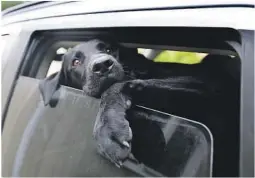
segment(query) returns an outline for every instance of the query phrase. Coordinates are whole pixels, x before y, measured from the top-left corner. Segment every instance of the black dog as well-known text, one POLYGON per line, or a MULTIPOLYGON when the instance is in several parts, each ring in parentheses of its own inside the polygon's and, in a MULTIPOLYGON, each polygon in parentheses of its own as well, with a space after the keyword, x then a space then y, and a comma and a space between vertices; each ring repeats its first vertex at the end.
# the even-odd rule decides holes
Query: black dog
MULTIPOLYGON (((223 133, 225 125, 214 124, 211 119, 228 117, 229 110, 222 110, 222 106, 228 105, 231 112, 233 100, 230 96, 235 92, 232 82, 228 78, 224 81, 220 79, 224 72, 222 71, 217 71, 218 75, 214 76, 214 69, 212 70, 204 63, 192 66, 177 64, 156 64, 134 51, 128 50, 120 46, 116 43, 108 42, 97 39, 93 39, 83 43, 79 44, 66 53, 63 57, 63 64, 60 72, 49 77, 40 82, 39 87, 46 105, 51 103, 53 97, 60 85, 64 85, 84 90, 87 95, 99 98, 101 97, 100 109, 96 119, 93 134, 97 144, 99 153, 107 158, 118 166, 121 166, 123 161, 130 156, 131 150, 131 145, 137 148, 132 141, 133 134, 130 124, 134 124, 134 120, 127 119, 127 114, 135 104, 139 104, 156 109, 191 119, 197 120, 207 125, 215 135, 219 136, 219 141, 216 146, 219 151, 221 146, 224 147, 224 136, 220 135, 223 133)), ((215 162, 224 163, 224 158, 215 158, 215 162)), ((150 153, 146 155, 137 157, 148 157, 150 153)), ((131 152, 140 152, 136 150, 131 152)))
POLYGON ((91 41, 77 45, 66 53, 63 57, 63 62, 62 66, 61 71, 47 78, 40 84, 40 88, 46 106, 50 102, 54 93, 60 85, 64 85, 84 90, 84 92, 90 96, 99 97, 102 92, 108 87, 117 81, 122 80, 124 76, 124 72, 122 67, 116 59, 119 52, 112 46, 108 44, 98 40, 91 40, 91 41))

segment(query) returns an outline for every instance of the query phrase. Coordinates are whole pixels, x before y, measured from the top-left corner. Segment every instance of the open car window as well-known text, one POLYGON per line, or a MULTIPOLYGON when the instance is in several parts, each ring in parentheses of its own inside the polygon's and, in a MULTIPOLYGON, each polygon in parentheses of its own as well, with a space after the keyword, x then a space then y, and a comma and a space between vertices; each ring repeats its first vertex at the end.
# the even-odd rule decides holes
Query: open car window
MULTIPOLYGON (((134 134, 134 142, 144 145, 134 153, 135 157, 144 157, 140 163, 129 159, 124 162, 124 168, 119 169, 109 161, 98 155, 95 146, 95 141, 92 136, 94 124, 99 108, 100 100, 86 96, 83 91, 65 86, 61 86, 54 96, 59 101, 55 108, 45 107, 38 86, 39 81, 61 69, 63 54, 70 48, 92 37, 97 29, 82 29, 78 31, 71 29, 58 31, 36 32, 28 51, 20 74, 17 78, 6 116, 5 128, 3 134, 4 176, 42 176, 72 177, 79 176, 116 176, 120 177, 147 176, 164 176, 168 177, 183 176, 200 176, 204 177, 222 175, 237 175, 238 170, 239 148, 234 146, 239 144, 240 102, 240 73, 241 61, 239 55, 224 41, 229 40, 237 41, 235 30, 194 28, 194 31, 184 28, 163 27, 164 29, 145 27, 143 28, 134 28, 135 34, 130 28, 110 29, 102 29, 106 32, 114 34, 120 44, 132 51, 137 51, 150 60, 154 61, 153 65, 162 65, 162 69, 170 63, 194 64, 196 65, 182 65, 181 74, 188 67, 194 67, 195 73, 199 72, 196 67, 203 65, 201 76, 206 84, 205 90, 210 89, 209 93, 200 97, 192 94, 171 92, 171 97, 162 91, 147 94, 145 89, 143 100, 151 100, 155 105, 150 107, 141 101, 135 109, 148 115, 148 120, 140 119, 136 121, 145 123, 135 129, 136 122, 132 122, 134 134), (141 33, 150 30, 155 34, 160 34, 165 31, 169 36, 157 39, 155 36, 141 33), (189 37, 182 42, 178 36, 180 29, 182 34, 189 37), (154 141, 149 135, 150 131, 156 132, 154 141), (143 156, 149 149, 150 153, 148 157, 143 156), (215 36, 214 40, 210 42, 211 36, 215 36), (196 56, 196 60, 192 60, 192 56, 196 56), (152 151, 151 145, 156 146, 152 151), (156 130, 150 129, 151 125, 156 130), (168 106, 165 110, 162 106, 168 106), (210 87, 212 83, 215 87, 210 87)), ((175 70, 176 64, 169 64, 169 70, 163 70, 167 73, 175 70)), ((199 91, 203 92, 204 88, 199 86, 199 91)), ((138 71, 142 76, 143 71, 138 71)))
MULTIPOLYGON (((200 63, 207 54, 208 53, 201 53, 187 52, 168 50, 159 50, 153 49, 137 48, 138 53, 143 55, 144 56, 149 60, 160 63, 170 63, 189 64, 196 64, 200 63)), ((59 47, 56 51, 56 55, 52 61, 49 68, 46 76, 49 76, 54 73, 60 71, 61 65, 62 65, 61 56, 66 53, 68 49, 61 47, 59 47)))
POLYGON ((190 64, 195 64, 200 63, 207 54, 208 53, 202 53, 186 52, 180 51, 166 50, 152 49, 138 48, 138 53, 139 53, 145 56, 146 58, 155 62, 170 63, 190 64))

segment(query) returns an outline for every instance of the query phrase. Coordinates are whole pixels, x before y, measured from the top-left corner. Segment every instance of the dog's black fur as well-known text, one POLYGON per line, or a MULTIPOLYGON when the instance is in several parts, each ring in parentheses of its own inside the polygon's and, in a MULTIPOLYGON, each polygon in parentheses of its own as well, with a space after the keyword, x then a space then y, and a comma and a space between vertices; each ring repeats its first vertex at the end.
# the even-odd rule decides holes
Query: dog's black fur
POLYGON ((159 162, 169 162, 169 160, 164 160, 164 150, 165 144, 162 131, 155 125, 146 125, 144 121, 137 121, 134 113, 132 109, 135 104, 139 104, 184 117, 202 122, 210 128, 215 139, 215 146, 214 151, 219 153, 214 159, 214 175, 227 176, 234 175, 233 168, 237 159, 236 154, 231 151, 231 146, 238 145, 233 137, 237 136, 235 132, 236 126, 232 127, 227 126, 238 116, 239 107, 236 105, 238 98, 238 92, 235 81, 224 70, 211 68, 210 61, 205 59, 201 64, 194 65, 170 64, 158 64, 148 60, 137 52, 120 46, 116 43, 98 39, 92 39, 87 42, 79 44, 67 52, 63 57, 63 63, 61 71, 41 81, 39 87, 46 105, 50 104, 52 107, 52 99, 61 84, 83 90, 87 95, 99 98, 101 97, 100 109, 96 119, 93 135, 97 143, 99 153, 107 158, 118 166, 121 166, 123 160, 130 156, 131 150, 137 159, 157 169, 159 162), (141 133, 149 134, 149 141, 141 141, 141 133), (224 167, 226 163, 233 165, 230 169, 224 167), (226 133, 226 128, 231 128, 226 133), (158 134, 152 134, 153 131, 158 134))

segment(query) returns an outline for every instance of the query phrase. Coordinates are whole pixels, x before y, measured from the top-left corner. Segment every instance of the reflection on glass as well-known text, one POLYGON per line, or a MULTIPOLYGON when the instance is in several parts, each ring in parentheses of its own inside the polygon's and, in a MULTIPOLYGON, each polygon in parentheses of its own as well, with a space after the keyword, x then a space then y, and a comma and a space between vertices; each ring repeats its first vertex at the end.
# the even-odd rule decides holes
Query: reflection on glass
POLYGON ((174 177, 179 176, 198 177, 202 176, 205 177, 212 176, 212 164, 213 142, 212 135, 207 127, 200 123, 176 116, 171 115, 147 108, 138 105, 128 116, 133 132, 132 151, 134 155, 140 162, 140 164, 136 164, 131 160, 127 160, 125 163, 126 168, 133 170, 144 176, 169 176, 174 177))

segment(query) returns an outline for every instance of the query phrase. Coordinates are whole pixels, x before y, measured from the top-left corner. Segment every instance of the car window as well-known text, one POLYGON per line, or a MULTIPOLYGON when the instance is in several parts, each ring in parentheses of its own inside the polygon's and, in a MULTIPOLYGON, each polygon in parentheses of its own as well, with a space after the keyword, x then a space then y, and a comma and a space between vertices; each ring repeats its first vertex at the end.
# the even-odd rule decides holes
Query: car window
POLYGON ((204 53, 186 52, 181 51, 163 50, 148 49, 142 48, 138 48, 138 52, 141 54, 142 54, 149 59, 154 61, 155 62, 171 63, 190 64, 196 64, 201 62, 203 58, 208 54, 204 53))
MULTIPOLYGON (((164 63, 170 63, 189 64, 195 64, 200 63, 207 54, 205 53, 184 52, 180 51, 162 50, 149 49, 141 48, 137 48, 138 53, 143 55, 149 60, 151 60, 155 62, 164 63)), ((50 65, 48 72, 46 76, 49 76, 54 73, 60 71, 60 70, 62 63, 58 55, 61 55, 66 53, 67 49, 60 47, 56 52, 56 58, 58 59, 53 59, 53 60, 50 65)))
MULTIPOLYGON (((25 60, 16 82, 14 91, 7 114, 7 120, 4 132, 5 140, 4 154, 5 176, 12 176, 105 176, 145 176, 152 177, 157 175, 174 177, 179 176, 214 176, 231 173, 235 174, 238 169, 238 151, 239 133, 240 91, 240 73, 241 61, 239 55, 224 41, 239 39, 230 29, 213 29, 195 28, 191 30, 183 27, 179 29, 169 27, 159 28, 134 28, 130 31, 130 28, 104 29, 100 32, 95 29, 72 29, 57 31, 38 32, 32 40, 44 39, 37 42, 37 46, 28 46, 29 53, 25 60), (140 111, 146 112, 152 120, 146 120, 147 126, 143 124, 130 129, 144 130, 142 133, 151 133, 150 125, 156 125, 165 141, 167 146, 161 147, 157 153, 142 157, 150 147, 144 148, 141 144, 135 156, 142 160, 139 165, 128 159, 123 169, 117 169, 115 165, 97 154, 92 136, 95 120, 100 109, 100 99, 88 96, 79 88, 61 85, 53 95, 53 104, 45 106, 38 85, 43 79, 50 76, 54 73, 60 71, 62 63, 62 57, 68 50, 78 44, 95 37, 94 33, 98 33, 104 37, 114 37, 129 53, 138 52, 148 59, 154 62, 152 66, 160 66, 159 70, 164 71, 169 76, 186 76, 189 71, 193 71, 194 76, 201 75, 201 80, 208 85, 200 87, 201 82, 195 83, 193 87, 198 87, 202 91, 195 94, 176 91, 171 93, 158 91, 147 96, 145 91, 139 96, 144 96, 141 102, 135 106, 140 111), (163 92, 166 96, 152 108, 142 101, 150 100, 152 104, 156 102, 163 92), (181 30, 185 37, 189 33, 188 38, 177 38, 181 30), (207 95, 199 96, 204 90, 209 91, 207 95), (160 38, 162 34, 167 32, 167 38, 160 38), (160 124, 154 124, 155 120, 160 120, 160 124), (214 36, 216 40, 207 40, 214 36), (217 102, 222 98, 224 98, 223 102, 217 102), (152 34, 159 34, 158 38, 152 34), (225 167, 227 163, 231 168, 225 167), (18 124, 19 128, 15 129, 18 124)), ((147 67, 135 62, 131 63, 132 70, 142 76, 146 75, 147 67), (145 71, 137 71, 137 66, 141 67, 145 71)), ((136 133, 134 137, 138 139, 138 145, 144 141, 152 141, 154 137, 145 138, 136 133)), ((157 78, 156 73, 150 73, 150 78, 157 78)))

